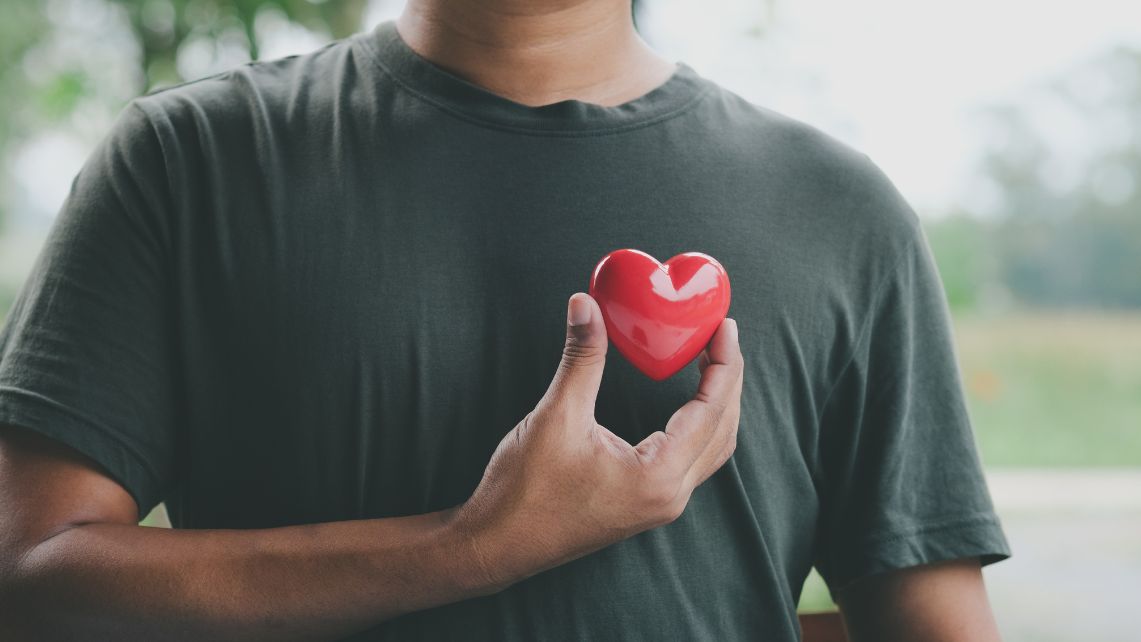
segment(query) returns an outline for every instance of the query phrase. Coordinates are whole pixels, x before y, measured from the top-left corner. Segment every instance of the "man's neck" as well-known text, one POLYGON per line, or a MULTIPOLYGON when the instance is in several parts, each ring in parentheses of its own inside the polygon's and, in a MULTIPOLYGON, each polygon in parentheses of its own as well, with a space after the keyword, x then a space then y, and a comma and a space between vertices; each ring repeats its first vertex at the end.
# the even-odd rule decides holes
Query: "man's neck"
POLYGON ((629 0, 410 0, 395 25, 403 40, 420 56, 464 79, 501 96, 532 107, 572 99, 603 105, 617 105, 638 97, 667 81, 677 67, 651 50, 634 29, 629 0))

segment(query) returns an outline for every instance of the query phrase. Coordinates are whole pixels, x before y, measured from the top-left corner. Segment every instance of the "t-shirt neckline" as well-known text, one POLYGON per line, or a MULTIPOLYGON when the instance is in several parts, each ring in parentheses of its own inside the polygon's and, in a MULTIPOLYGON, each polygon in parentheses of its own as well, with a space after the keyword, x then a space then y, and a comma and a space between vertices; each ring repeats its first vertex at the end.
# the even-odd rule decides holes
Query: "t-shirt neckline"
POLYGON ((685 63, 679 61, 674 72, 666 81, 640 96, 619 105, 607 106, 571 99, 540 106, 529 106, 494 93, 449 72, 416 53, 402 38, 396 28, 395 19, 380 23, 371 30, 360 33, 354 40, 365 49, 362 53, 374 61, 386 74, 413 94, 464 119, 501 128, 555 134, 595 133, 641 127, 678 115, 699 101, 714 85, 685 63))

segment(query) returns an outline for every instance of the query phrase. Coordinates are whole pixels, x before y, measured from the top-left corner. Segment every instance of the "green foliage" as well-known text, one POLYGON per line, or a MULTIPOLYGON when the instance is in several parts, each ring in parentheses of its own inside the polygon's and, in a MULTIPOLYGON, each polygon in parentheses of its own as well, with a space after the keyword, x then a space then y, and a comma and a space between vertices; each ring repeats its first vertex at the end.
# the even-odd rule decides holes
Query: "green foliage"
POLYGON ((1019 299, 1033 304, 1058 307, 1141 308, 1141 209, 1134 212, 1117 212, 1091 207, 1085 215, 1070 217, 1054 223, 1026 217, 1013 218, 1000 227, 999 238, 1002 244, 1002 277, 1019 299))
POLYGON ((178 75, 176 63, 179 48, 190 39, 202 38, 212 41, 240 41, 254 61, 258 58, 258 44, 255 27, 259 11, 276 10, 289 20, 332 38, 342 38, 359 31, 368 0, 328 0, 315 2, 311 0, 111 0, 126 10, 132 30, 139 42, 141 50, 140 66, 148 89, 159 85, 187 80, 178 75))
POLYGON ((813 568, 804 585, 798 607, 799 612, 813 612, 835 610, 836 606, 833 602, 829 591, 822 577, 813 568))
MULTIPOLYGON (((47 20, 37 9, 35 2, 2 2, 0 6, 3 16, 0 20, 0 163, 9 144, 24 128, 24 122, 18 116, 22 101, 29 91, 29 82, 24 69, 19 63, 27 51, 37 43, 49 27, 47 20)), ((11 188, 7 172, 0 171, 0 232, 6 215, 4 209, 8 201, 7 196, 11 188)))
POLYGON ((1022 101, 993 110, 989 117, 993 142, 982 158, 981 167, 998 191, 1001 203, 996 221, 988 229, 998 262, 996 276, 1018 300, 1032 305, 1058 307, 1141 308, 1141 50, 1116 49, 1026 93, 1022 101))
MULTIPOLYGON (((329 38, 342 38, 360 30, 368 0, 87 0, 87 6, 112 6, 122 9, 134 43, 124 42, 122 50, 129 51, 137 44, 136 83, 128 95, 139 95, 158 86, 191 79, 180 77, 177 63, 179 52, 190 40, 214 47, 222 42, 245 49, 250 59, 258 59, 257 19, 264 12, 271 12, 329 38)), ((11 172, 2 166, 10 162, 9 152, 29 136, 52 127, 72 116, 86 99, 107 100, 98 79, 90 77, 81 60, 52 58, 36 48, 69 38, 68 25, 58 23, 54 15, 68 10, 66 3, 23 0, 0 0, 0 117, 0 231, 5 218, 4 208, 9 202, 11 172), (28 61, 39 62, 45 59, 51 60, 45 68, 29 69, 28 61)), ((112 111, 122 103, 108 106, 112 111)))
POLYGON ((60 119, 70 114, 75 108, 88 89, 88 80, 86 75, 76 70, 68 70, 54 77, 36 97, 41 113, 54 120, 60 119))
POLYGON ((993 286, 997 268, 995 259, 993 231, 990 226, 980 219, 960 213, 946 218, 928 222, 924 227, 939 269, 949 303, 954 312, 973 309, 980 305, 981 294, 993 286))

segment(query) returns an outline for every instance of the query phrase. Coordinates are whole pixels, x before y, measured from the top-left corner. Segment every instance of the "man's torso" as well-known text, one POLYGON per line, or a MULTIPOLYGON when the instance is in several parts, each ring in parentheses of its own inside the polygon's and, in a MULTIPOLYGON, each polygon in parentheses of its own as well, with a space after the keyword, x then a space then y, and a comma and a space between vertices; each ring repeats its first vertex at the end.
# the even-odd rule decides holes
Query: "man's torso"
MULTIPOLYGON (((165 233, 173 253, 181 398, 175 486, 167 500, 176 527, 245 528, 423 513, 460 503, 471 495, 496 444, 541 397, 560 358, 567 296, 586 289, 594 264, 610 250, 632 246, 663 260, 684 251, 701 251, 716 257, 728 271, 746 364, 738 449, 730 462, 698 490, 680 520, 532 578, 496 595, 406 616, 384 624, 360 639, 774 639, 795 637, 795 601, 813 558, 819 478, 817 415, 856 338, 871 292, 906 236, 893 198, 862 155, 798 122, 754 106, 694 75, 659 99, 677 101, 677 110, 611 127, 591 127, 573 103, 533 114, 571 123, 553 130, 453 110, 426 90, 375 63, 374 31, 304 56, 252 65, 139 99, 164 144, 175 202, 165 233)), ((611 347, 597 405, 597 420, 632 443, 659 428, 697 389, 696 363, 660 383, 640 374, 611 347)))

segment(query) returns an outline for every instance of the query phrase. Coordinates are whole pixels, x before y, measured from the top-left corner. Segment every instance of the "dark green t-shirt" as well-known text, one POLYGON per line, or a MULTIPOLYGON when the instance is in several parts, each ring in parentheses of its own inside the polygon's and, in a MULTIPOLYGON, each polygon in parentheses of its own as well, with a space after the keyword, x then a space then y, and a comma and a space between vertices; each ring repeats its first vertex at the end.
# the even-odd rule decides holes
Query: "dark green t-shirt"
MULTIPOLYGON (((388 22, 308 54, 250 64, 133 99, 81 170, 0 336, 0 420, 50 436, 90 456, 131 493, 143 513, 165 500, 176 528, 248 528, 416 514, 452 506, 469 498, 498 442, 541 398, 561 356, 567 296, 587 289, 591 269, 610 250, 632 246, 664 260, 685 250, 712 254, 729 272, 746 365, 738 448, 727 464, 695 492, 682 518, 489 596, 400 617, 359 636, 363 640, 450 639, 525 640, 792 640, 798 636, 795 608, 807 572, 815 564, 834 591, 864 575, 944 559, 979 555, 986 564, 1010 555, 984 481, 957 371, 943 291, 915 213, 870 158, 801 122, 750 103, 681 64, 669 80, 644 96, 613 108, 572 100, 531 108, 472 85, 417 56, 388 22)), ((661 383, 645 377, 611 348, 597 406, 598 421, 633 443, 659 428, 696 391, 696 362, 661 383)))

